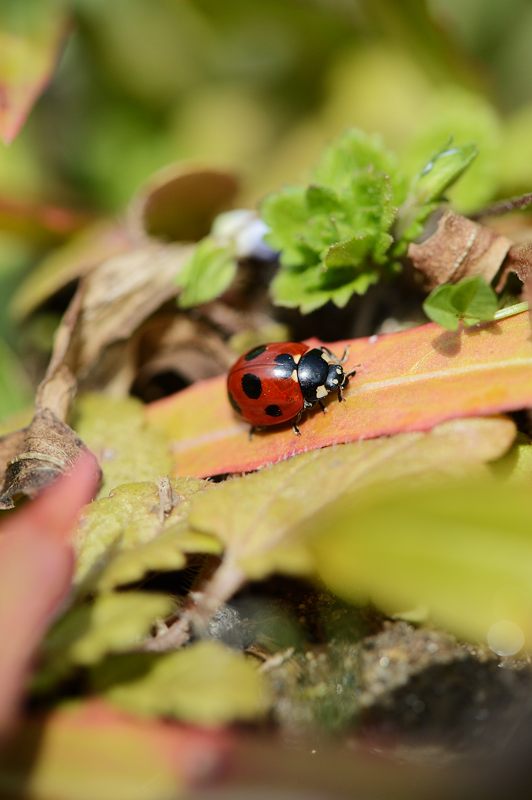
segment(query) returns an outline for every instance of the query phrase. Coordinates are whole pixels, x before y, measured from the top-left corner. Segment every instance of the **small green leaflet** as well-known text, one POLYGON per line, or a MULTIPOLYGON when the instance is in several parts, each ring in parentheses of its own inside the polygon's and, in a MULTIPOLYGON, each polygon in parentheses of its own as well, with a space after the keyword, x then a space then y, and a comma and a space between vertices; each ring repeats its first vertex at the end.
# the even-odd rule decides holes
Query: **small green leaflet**
POLYGON ((237 261, 231 246, 220 244, 211 237, 206 237, 197 246, 188 260, 183 266, 176 280, 182 290, 178 299, 179 307, 187 308, 208 302, 219 296, 229 287, 235 276, 237 268, 237 261))
POLYGON ((493 289, 480 277, 471 277, 463 279, 455 284, 445 284, 434 289, 423 304, 424 311, 431 320, 450 330, 457 330, 461 322, 468 327, 480 322, 493 320, 495 314, 497 310, 497 297, 493 289))
POLYGON ((442 200, 446 190, 456 182, 476 157, 478 153, 477 149, 474 145, 470 144, 461 147, 448 145, 442 150, 431 158, 418 174, 414 177, 407 198, 399 210, 397 218, 396 231, 397 242, 394 251, 397 255, 406 252, 407 245, 421 234, 424 222, 442 200))

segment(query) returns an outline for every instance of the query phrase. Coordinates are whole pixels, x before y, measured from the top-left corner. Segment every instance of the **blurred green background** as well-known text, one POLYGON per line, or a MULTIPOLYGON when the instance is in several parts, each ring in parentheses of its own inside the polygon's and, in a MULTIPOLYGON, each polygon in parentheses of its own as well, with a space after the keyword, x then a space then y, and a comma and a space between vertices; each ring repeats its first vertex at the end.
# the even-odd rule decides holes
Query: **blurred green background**
POLYGON ((38 40, 50 19, 64 15, 69 31, 59 64, 45 93, 38 100, 20 134, 10 146, 0 146, 0 419, 28 403, 34 377, 30 350, 48 347, 58 311, 52 307, 19 327, 12 322, 8 309, 14 290, 36 265, 87 219, 121 213, 138 186, 159 167, 182 159, 235 169, 243 179, 242 205, 254 205, 270 190, 302 177, 328 140, 350 125, 379 133, 413 170, 452 137, 459 143, 476 142, 481 155, 453 193, 453 202, 466 213, 496 198, 532 189, 532 4, 524 0, 490 3, 479 0, 280 0, 70 0, 6 0, 0 11, 0 34, 38 40), (52 205, 78 213, 63 227, 43 222, 41 210, 52 205))

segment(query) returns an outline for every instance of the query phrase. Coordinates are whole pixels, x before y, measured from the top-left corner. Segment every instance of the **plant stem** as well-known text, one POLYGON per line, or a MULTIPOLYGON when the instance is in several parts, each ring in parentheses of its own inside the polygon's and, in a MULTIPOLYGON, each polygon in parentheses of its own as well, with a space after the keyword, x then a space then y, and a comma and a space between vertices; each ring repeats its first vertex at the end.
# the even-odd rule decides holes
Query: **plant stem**
POLYGON ((494 316, 494 320, 499 320, 504 319, 529 310, 529 303, 525 301, 501 309, 496 312, 494 316))

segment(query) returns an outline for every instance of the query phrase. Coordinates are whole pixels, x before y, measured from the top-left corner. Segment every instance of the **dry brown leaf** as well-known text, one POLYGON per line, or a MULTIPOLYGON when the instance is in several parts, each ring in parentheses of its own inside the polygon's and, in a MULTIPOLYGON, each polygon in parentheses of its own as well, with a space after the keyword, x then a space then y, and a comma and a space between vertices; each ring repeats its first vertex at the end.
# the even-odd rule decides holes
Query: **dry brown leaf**
MULTIPOLYGON (((37 391, 35 417, 30 425, 4 441, 5 458, 0 463, 0 474, 5 473, 0 507, 12 507, 14 498, 21 494, 31 497, 66 468, 84 446, 66 423, 75 394, 81 384, 86 388, 101 388, 102 384, 115 393, 126 394, 134 380, 142 348, 147 340, 146 331, 132 338, 153 313, 178 293, 175 276, 191 251, 191 246, 161 242, 151 238, 193 241, 207 232, 215 215, 230 204, 237 190, 237 180, 230 174, 207 169, 185 172, 174 167, 159 174, 140 192, 130 208, 130 229, 137 243, 136 249, 105 257, 116 245, 113 238, 111 250, 101 249, 100 239, 96 235, 96 249, 89 247, 89 263, 100 257, 104 259, 83 278, 56 334, 53 352, 45 377, 37 391)), ((190 321, 183 316, 152 331, 159 354, 145 359, 144 381, 171 367, 191 380, 216 374, 227 368, 232 356, 213 325, 198 320, 190 321), (203 346, 198 352, 196 341, 203 341, 203 346)), ((73 265, 79 275, 87 267, 86 250, 81 246, 83 259, 73 265)), ((80 255, 74 247, 74 256, 80 255)), ((125 245, 121 240, 118 249, 125 245)))
POLYGON ((502 291, 511 273, 515 274, 524 285, 532 274, 532 241, 525 241, 513 245, 510 249, 506 258, 503 269, 500 276, 496 287, 496 291, 502 291))
POLYGON ((0 497, 0 509, 12 508, 17 497, 22 496, 33 498, 43 489, 71 467, 83 452, 89 452, 75 433, 48 408, 38 409, 31 423, 27 428, 9 435, 5 439, 11 438, 18 448, 7 452, 8 461, 5 467, 5 476, 0 497))
POLYGON ((83 448, 83 444, 66 423, 79 380, 99 361, 102 351, 113 342, 127 339, 143 320, 176 292, 174 277, 186 253, 186 247, 150 244, 138 251, 110 259, 95 269, 81 284, 67 311, 57 332, 52 356, 46 375, 37 392, 35 417, 24 433, 22 451, 15 455, 10 451, 10 461, 4 465, 5 477, 0 503, 3 508, 12 507, 14 498, 19 495, 33 496, 68 467, 83 448))
POLYGON ((444 283, 455 283, 466 277, 482 276, 489 284, 494 279, 512 245, 511 240, 485 226, 447 209, 438 219, 436 231, 421 243, 411 243, 408 249, 408 255, 413 265, 423 276, 424 286, 428 291, 444 283))

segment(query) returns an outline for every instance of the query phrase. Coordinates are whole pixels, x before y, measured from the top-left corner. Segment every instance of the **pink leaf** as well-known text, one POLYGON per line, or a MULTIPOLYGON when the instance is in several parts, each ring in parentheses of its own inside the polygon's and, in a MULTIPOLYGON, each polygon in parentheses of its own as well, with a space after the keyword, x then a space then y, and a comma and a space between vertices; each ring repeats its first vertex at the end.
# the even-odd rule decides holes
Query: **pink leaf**
POLYGON ((234 414, 227 399, 225 376, 200 382, 183 391, 147 406, 148 420, 167 436, 174 455, 174 474, 204 477, 217 474, 251 471, 303 452, 331 445, 404 432, 428 430, 448 419, 488 415, 530 407, 532 403, 532 348, 528 315, 523 313, 496 323, 472 328, 462 333, 451 333, 432 323, 394 334, 327 344, 335 353, 341 354, 346 344, 351 346, 347 370, 357 365, 357 374, 350 382, 345 394, 347 403, 330 402, 327 415, 316 411, 309 413, 301 426, 302 436, 295 436, 288 424, 257 435, 249 440, 248 426, 234 414))
POLYGON ((70 537, 80 510, 94 495, 99 480, 99 473, 92 455, 84 455, 76 464, 72 471, 34 501, 7 518, 0 527, 0 640, 3 644, 0 662, 0 733, 4 732, 12 720, 20 699, 33 655, 50 622, 70 590, 74 558, 70 537))

